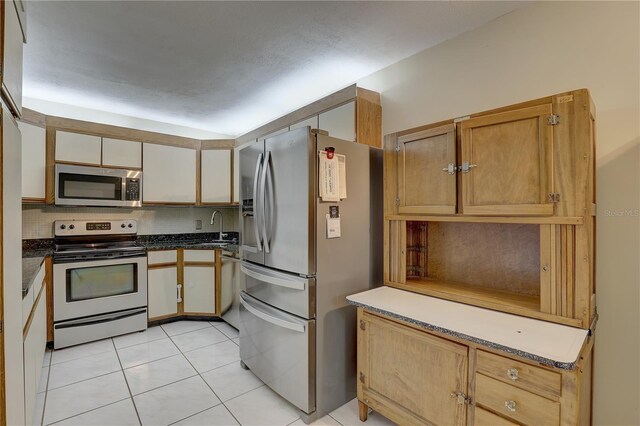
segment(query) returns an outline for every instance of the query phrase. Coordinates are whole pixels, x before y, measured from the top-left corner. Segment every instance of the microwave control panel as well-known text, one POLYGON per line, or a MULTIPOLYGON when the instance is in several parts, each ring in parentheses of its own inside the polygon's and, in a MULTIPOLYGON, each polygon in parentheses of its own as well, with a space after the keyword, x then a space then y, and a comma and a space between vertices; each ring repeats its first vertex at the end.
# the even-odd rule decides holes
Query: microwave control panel
POLYGON ((140 179, 136 178, 126 178, 126 188, 125 201, 140 201, 140 179))

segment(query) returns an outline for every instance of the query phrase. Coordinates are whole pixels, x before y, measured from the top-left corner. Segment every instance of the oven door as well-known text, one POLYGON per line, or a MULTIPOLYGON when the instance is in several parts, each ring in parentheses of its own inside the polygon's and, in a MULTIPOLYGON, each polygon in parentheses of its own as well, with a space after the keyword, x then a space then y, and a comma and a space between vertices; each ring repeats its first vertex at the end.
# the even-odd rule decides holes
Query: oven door
POLYGON ((147 260, 146 256, 141 256, 116 259, 79 261, 72 261, 64 263, 53 263, 54 309, 54 321, 60 321, 143 307, 147 307, 147 260))

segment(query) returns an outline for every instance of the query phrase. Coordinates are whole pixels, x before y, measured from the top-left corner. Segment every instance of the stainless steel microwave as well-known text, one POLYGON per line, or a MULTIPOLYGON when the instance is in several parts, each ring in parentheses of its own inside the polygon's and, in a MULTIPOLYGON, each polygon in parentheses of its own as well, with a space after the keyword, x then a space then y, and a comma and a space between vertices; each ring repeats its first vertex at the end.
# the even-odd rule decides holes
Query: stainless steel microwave
POLYGON ((141 207, 142 202, 142 171, 138 170, 112 169, 106 168, 57 164, 55 168, 55 205, 92 206, 141 207))

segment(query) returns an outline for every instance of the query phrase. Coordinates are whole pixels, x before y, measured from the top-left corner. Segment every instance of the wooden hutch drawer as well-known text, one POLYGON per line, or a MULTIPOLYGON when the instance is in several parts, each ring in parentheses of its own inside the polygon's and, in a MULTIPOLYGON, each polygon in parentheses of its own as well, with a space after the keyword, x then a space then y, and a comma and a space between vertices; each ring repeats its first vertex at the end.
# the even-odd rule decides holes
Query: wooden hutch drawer
POLYGON ((476 374, 476 380, 475 399, 476 403, 526 425, 558 425, 560 418, 560 404, 526 391, 502 382, 480 374, 476 374))
POLYGON ((479 407, 475 407, 474 412, 474 426, 516 426, 517 424, 490 412, 479 407))
POLYGON ((561 394, 561 374, 538 367, 490 353, 479 350, 477 352, 477 364, 476 371, 485 375, 493 378, 527 390, 542 396, 553 399, 558 399, 561 394))

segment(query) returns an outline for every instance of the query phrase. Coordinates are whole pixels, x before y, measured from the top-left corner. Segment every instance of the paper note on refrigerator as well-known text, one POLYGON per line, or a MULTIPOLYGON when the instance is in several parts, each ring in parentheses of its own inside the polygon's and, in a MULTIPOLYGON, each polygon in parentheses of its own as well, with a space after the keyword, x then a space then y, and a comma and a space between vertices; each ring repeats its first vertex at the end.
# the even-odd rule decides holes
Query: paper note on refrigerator
POLYGON ((340 200, 346 198, 347 194, 346 189, 346 157, 336 153, 332 159, 327 158, 327 151, 319 151, 319 195, 322 201, 329 202, 335 202, 340 200))
POLYGON ((337 157, 339 165, 339 187, 340 199, 347 199, 346 171, 346 156, 344 155, 336 154, 334 158, 337 157))

